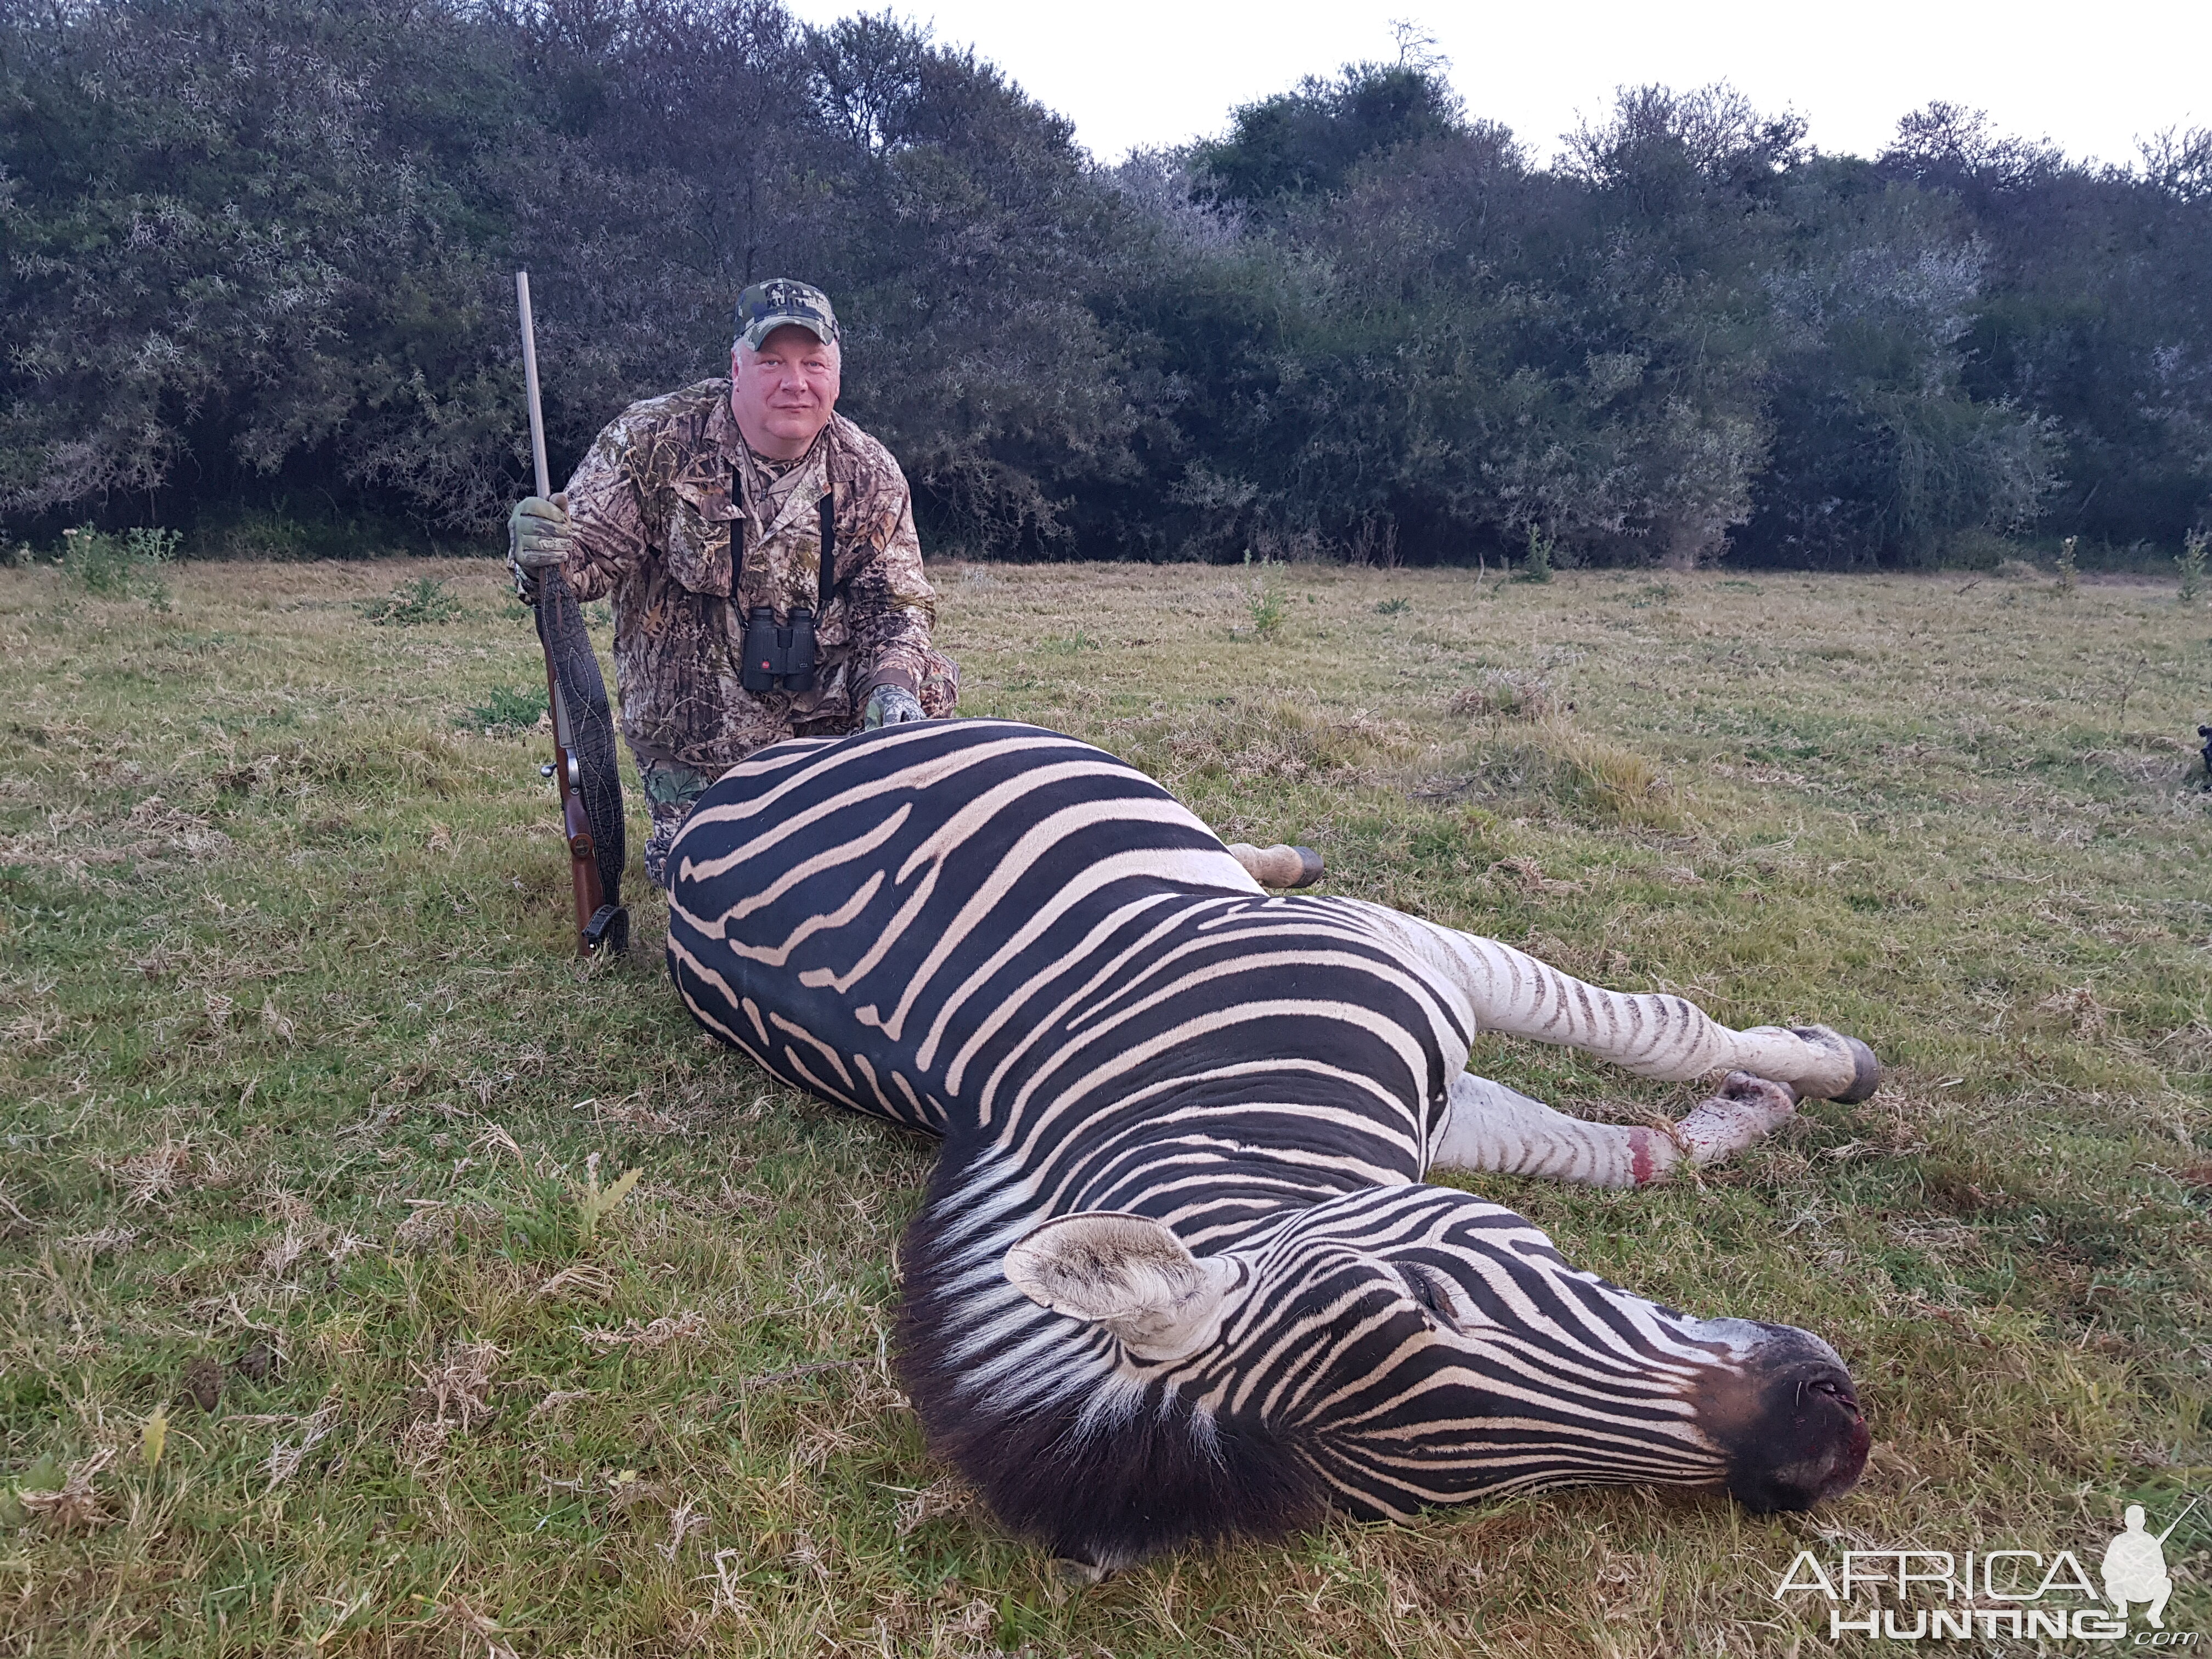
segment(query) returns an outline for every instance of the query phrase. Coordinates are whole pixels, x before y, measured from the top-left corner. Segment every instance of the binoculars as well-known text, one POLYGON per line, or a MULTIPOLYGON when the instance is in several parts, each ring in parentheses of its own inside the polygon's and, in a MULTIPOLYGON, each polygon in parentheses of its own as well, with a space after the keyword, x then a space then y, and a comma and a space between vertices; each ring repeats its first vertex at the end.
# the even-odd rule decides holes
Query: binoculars
POLYGON ((756 695, 780 689, 791 693, 805 693, 813 690, 817 654, 814 614, 805 608, 793 610, 787 623, 779 627, 772 607, 758 606, 748 611, 744 634, 740 682, 744 690, 756 695))
MULTIPOLYGON (((799 695, 814 690, 817 662, 816 611, 799 606, 790 611, 788 623, 779 627, 772 606, 755 606, 746 612, 739 682, 746 692, 757 695, 776 690, 799 695)), ((819 527, 818 612, 826 615, 834 596, 836 526, 834 495, 826 487, 818 502, 819 527)), ((736 600, 744 560, 744 520, 740 517, 732 526, 732 599, 736 600)), ((742 497, 742 481, 732 481, 732 501, 742 497)))

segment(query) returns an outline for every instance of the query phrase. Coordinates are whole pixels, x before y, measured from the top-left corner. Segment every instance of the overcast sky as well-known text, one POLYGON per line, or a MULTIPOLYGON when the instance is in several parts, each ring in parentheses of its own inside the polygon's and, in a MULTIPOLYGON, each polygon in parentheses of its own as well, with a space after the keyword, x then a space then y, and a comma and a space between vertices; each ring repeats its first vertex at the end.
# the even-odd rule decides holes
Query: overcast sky
MULTIPOLYGON (((940 42, 974 46, 1041 101, 1074 120, 1079 141, 1102 160, 1116 160, 1133 145, 1166 146, 1222 130, 1233 108, 1355 59, 1395 57, 1390 19, 1407 16, 1433 37, 1471 113, 1504 122, 1544 157, 1581 116, 1602 117, 1618 85, 1656 82, 1683 89, 1726 79, 1764 110, 1796 109, 1823 150, 1872 154, 1893 134, 1898 117, 1936 98, 1987 110, 2001 130, 2056 141, 2072 155, 2132 161, 2136 138, 2167 127, 2212 125, 2212 0, 2104 0, 2062 7, 2043 0, 1873 0, 1817 7, 1718 0, 1443 4, 1412 0, 1368 8, 1310 0, 1115 0, 1085 7, 1019 0, 891 0, 894 14, 931 26, 940 42)), ((859 9, 818 0, 786 0, 797 15, 821 23, 859 9)))

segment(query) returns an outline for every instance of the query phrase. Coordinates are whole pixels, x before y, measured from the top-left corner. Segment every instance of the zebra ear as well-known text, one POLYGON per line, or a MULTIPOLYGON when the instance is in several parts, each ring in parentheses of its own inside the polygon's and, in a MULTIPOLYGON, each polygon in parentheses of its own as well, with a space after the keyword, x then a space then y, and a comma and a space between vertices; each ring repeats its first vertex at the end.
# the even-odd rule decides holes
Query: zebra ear
POLYGON ((1160 1359, 1181 1358, 1214 1340, 1229 1293, 1244 1281, 1241 1267, 1227 1258, 1196 1259, 1167 1226, 1148 1218, 1123 1212, 1094 1212, 1059 1218, 1032 1231, 1010 1249, 1002 1267, 1007 1279, 1035 1303, 1060 1314, 1103 1327, 1140 1357, 1160 1359))

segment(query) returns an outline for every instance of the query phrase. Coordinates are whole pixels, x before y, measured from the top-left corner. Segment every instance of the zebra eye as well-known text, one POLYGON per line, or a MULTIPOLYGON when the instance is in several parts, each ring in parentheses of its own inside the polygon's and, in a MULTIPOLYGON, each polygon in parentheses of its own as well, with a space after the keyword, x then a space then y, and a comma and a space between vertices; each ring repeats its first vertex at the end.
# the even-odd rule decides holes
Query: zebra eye
POLYGON ((1415 1263, 1393 1262, 1393 1266, 1414 1302, 1429 1316, 1451 1330, 1461 1328, 1450 1291, 1433 1270, 1415 1263))

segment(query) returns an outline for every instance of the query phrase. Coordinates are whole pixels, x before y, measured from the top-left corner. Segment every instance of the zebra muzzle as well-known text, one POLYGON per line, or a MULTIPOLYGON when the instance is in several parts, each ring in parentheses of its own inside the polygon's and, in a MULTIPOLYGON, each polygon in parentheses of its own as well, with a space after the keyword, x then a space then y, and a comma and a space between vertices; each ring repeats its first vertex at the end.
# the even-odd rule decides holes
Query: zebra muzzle
POLYGON ((1854 1382, 1834 1350, 1815 1335, 1793 1328, 1729 1320, 1719 1322, 1756 1335, 1748 1356, 1715 1384, 1699 1413, 1705 1427, 1730 1457, 1726 1485, 1732 1496, 1755 1513, 1802 1510, 1844 1494, 1856 1483, 1870 1449, 1871 1436, 1854 1382))

